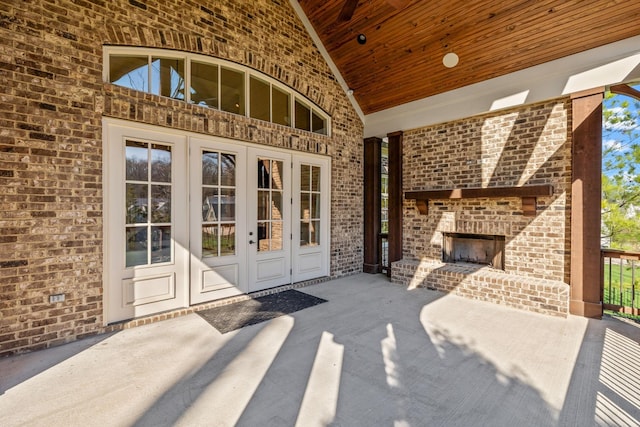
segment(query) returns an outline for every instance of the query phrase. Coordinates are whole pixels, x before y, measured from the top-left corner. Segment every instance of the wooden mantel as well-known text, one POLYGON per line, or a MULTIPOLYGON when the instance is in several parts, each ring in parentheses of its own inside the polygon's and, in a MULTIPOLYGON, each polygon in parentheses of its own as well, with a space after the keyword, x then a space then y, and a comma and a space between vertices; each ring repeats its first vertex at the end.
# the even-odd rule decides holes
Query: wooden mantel
POLYGON ((543 196, 551 196, 553 193, 553 185, 533 185, 532 186, 510 187, 470 188, 461 188, 441 190, 411 191, 405 192, 405 199, 412 199, 416 201, 416 206, 422 215, 428 214, 428 200, 455 199, 488 198, 496 198, 519 197, 522 201, 522 210, 524 216, 535 216, 536 210, 536 197, 543 196))

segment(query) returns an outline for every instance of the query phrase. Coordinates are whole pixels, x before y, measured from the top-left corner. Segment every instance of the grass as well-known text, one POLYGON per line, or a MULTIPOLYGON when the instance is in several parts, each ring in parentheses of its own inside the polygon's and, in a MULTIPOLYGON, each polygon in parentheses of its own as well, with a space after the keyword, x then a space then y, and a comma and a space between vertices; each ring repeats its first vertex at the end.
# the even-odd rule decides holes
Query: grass
POLYGON ((624 313, 620 313, 615 311, 609 310, 604 310, 604 314, 609 316, 622 318, 627 319, 640 324, 640 316, 635 316, 631 314, 624 313))
POLYGON ((640 266, 623 265, 613 264, 605 264, 604 273, 604 291, 603 302, 606 303, 631 307, 640 308, 640 266), (635 286, 631 281, 635 281, 635 286), (635 292, 635 298, 632 297, 635 292), (635 275, 633 271, 635 268, 635 275))

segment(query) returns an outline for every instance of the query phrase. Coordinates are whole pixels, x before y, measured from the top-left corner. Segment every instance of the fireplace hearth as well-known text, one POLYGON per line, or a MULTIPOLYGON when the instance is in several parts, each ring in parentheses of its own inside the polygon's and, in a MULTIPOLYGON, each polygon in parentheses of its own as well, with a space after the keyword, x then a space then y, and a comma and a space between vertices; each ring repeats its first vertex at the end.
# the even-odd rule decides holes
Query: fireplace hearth
POLYGON ((494 268, 504 270, 505 236, 462 233, 444 233, 442 257, 444 263, 470 263, 490 266, 494 268))

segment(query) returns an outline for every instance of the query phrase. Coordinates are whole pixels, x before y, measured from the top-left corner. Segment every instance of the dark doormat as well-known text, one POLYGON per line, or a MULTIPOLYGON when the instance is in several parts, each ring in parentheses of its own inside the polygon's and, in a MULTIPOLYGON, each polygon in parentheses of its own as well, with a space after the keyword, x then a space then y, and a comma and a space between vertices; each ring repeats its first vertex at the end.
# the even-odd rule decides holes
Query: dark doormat
POLYGON ((295 290, 282 291, 282 292, 205 310, 197 312, 198 314, 221 333, 225 333, 231 331, 250 325, 255 324, 326 302, 326 300, 295 290))

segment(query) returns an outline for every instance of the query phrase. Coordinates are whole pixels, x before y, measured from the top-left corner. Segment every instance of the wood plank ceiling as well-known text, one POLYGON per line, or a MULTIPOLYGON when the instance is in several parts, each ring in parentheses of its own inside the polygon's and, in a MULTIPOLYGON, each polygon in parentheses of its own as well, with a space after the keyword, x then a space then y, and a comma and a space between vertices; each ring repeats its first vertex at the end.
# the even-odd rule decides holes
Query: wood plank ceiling
POLYGON ((498 1, 476 0, 359 0, 351 19, 344 21, 338 18, 346 0, 298 0, 301 6, 365 114, 372 113, 543 63, 640 34, 640 0, 506 0, 498 1), (461 58, 455 68, 446 68, 441 61, 447 52, 454 52, 461 58), (367 39, 366 44, 359 44, 356 37, 363 33, 367 39))

